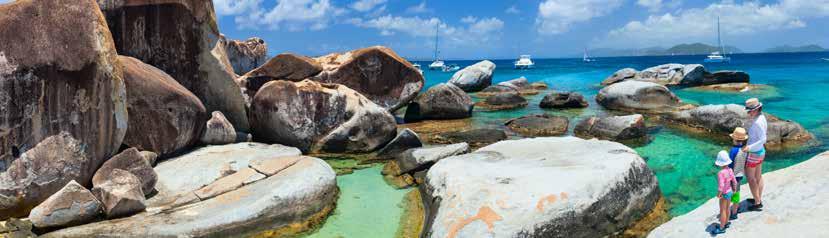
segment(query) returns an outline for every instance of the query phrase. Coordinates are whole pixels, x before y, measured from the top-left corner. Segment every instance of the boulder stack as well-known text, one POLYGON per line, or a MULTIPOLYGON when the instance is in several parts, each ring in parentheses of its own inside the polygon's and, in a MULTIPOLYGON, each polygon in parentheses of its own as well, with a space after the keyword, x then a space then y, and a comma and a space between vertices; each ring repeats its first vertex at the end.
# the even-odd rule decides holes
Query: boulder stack
POLYGON ((270 59, 264 64, 252 70, 241 77, 237 81, 242 88, 249 103, 261 87, 268 82, 278 80, 285 80, 297 82, 309 78, 318 74, 322 71, 322 67, 318 62, 311 58, 299 55, 288 53, 282 53, 270 59))
POLYGON ((492 84, 492 77, 496 66, 492 61, 484 60, 456 72, 448 82, 458 87, 467 92, 475 92, 480 91, 492 84))
POLYGON ((135 148, 129 148, 106 161, 93 176, 92 181, 93 186, 99 186, 107 182, 114 177, 113 171, 117 169, 123 170, 135 175, 140 182, 144 195, 148 195, 153 191, 157 181, 157 175, 149 161, 135 148))

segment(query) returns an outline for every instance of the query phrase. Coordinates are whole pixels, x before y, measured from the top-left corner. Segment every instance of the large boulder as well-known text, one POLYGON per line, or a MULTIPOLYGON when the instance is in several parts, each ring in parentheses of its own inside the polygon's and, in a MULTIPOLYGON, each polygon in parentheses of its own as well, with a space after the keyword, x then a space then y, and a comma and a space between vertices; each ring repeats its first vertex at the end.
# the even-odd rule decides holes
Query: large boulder
POLYGON ((334 83, 341 84, 360 93, 378 105, 392 112, 406 105, 417 96, 424 84, 423 76, 411 63, 399 56, 395 52, 388 48, 380 46, 376 46, 343 53, 335 53, 320 57, 315 59, 323 66, 324 71, 312 79, 325 83, 334 83))
MULTIPOLYGON (((683 126, 701 130, 725 138, 737 127, 743 127, 748 128, 747 120, 748 116, 743 106, 735 104, 728 104, 726 105, 707 105, 672 113, 666 116, 668 120, 683 126)), ((814 136, 803 128, 801 125, 793 121, 780 119, 770 114, 765 113, 766 118, 768 123, 767 140, 766 146, 772 149, 779 149, 783 147, 796 146, 802 146, 813 140, 814 136)))
POLYGON ((545 108, 557 108, 561 109, 566 108, 585 108, 589 106, 589 103, 585 100, 583 95, 579 93, 575 92, 552 92, 544 97, 540 103, 538 107, 545 108))
POLYGON ((453 131, 441 133, 436 135, 432 138, 432 142, 439 144, 448 144, 467 143, 474 148, 478 148, 503 140, 507 140, 507 135, 503 130, 486 128, 482 128, 478 129, 475 129, 459 131, 453 131))
POLYGON ((92 193, 84 187, 73 180, 66 185, 32 210, 29 217, 33 225, 40 228, 59 227, 77 225, 87 223, 95 219, 100 214, 102 205, 92 193))
POLYGON ((113 177, 113 170, 120 169, 129 172, 134 175, 139 179, 144 195, 149 195, 153 190, 157 181, 157 175, 153 168, 151 163, 135 148, 130 148, 107 160, 97 171, 92 178, 92 186, 98 186, 105 183, 113 177))
POLYGON ((521 135, 531 137, 554 136, 558 136, 566 134, 569 126, 569 121, 567 117, 546 115, 545 113, 540 115, 533 115, 525 116, 509 120, 504 124, 511 130, 521 135))
MULTIPOLYGON (((64 159, 71 163, 64 166, 82 168, 77 177, 57 178, 61 182, 53 186, 49 185, 39 188, 30 188, 42 194, 29 198, 13 196, 15 201, 24 200, 28 201, 23 207, 0 201, 0 220, 13 216, 24 216, 29 209, 55 192, 68 182, 75 179, 82 184, 88 184, 90 176, 99 165, 118 150, 122 143, 128 125, 127 104, 123 75, 112 38, 96 3, 90 0, 78 1, 44 0, 40 1, 16 1, 4 4, 0 9, 0 82, 0 173, 11 173, 14 161, 19 160, 21 154, 33 148, 47 138, 65 132, 78 141, 78 146, 85 147, 82 157, 64 159)), ((17 183, 30 183, 25 181, 8 181, 11 183, 0 183, 0 197, 9 196, 5 192, 16 189, 17 183)), ((59 171, 58 164, 51 164, 44 161, 27 161, 43 165, 43 169, 53 168, 59 171)), ((57 177, 39 178, 45 182, 57 177)), ((38 173, 23 176, 40 177, 38 173)))
POLYGON ((205 144, 212 145, 220 145, 234 143, 237 139, 237 133, 232 125, 220 111, 214 111, 211 118, 206 122, 205 129, 201 137, 200 141, 205 144))
POLYGON ((579 137, 588 139, 593 138, 597 138, 605 140, 621 141, 641 138, 647 136, 647 129, 643 116, 639 114, 635 114, 633 115, 624 116, 598 117, 592 117, 584 119, 577 124, 574 130, 574 134, 579 137))
POLYGON ((251 123, 255 140, 268 143, 278 143, 296 147, 305 152, 370 152, 386 144, 396 135, 396 123, 394 117, 386 110, 350 88, 337 84, 327 84, 306 80, 297 83, 286 81, 274 81, 267 84, 256 94, 251 107, 251 123))
POLYGON ((412 122, 427 119, 458 119, 471 117, 474 104, 471 97, 462 90, 453 84, 441 83, 430 88, 424 93, 420 95, 411 103, 407 107, 404 120, 407 122, 412 122))
POLYGON ((613 84, 600 90, 595 99, 599 104, 608 109, 614 110, 638 112, 649 113, 656 113, 672 111, 681 106, 681 100, 666 87, 655 83, 635 81, 624 81, 624 82, 613 84))
POLYGON ((298 82, 311 77, 320 73, 323 68, 318 62, 311 58, 299 55, 288 53, 282 53, 270 59, 264 64, 250 71, 238 79, 238 83, 242 88, 249 103, 262 86, 270 81, 281 80, 285 80, 298 82))
POLYGON ((103 183, 97 184, 93 187, 92 192, 98 200, 102 203, 104 212, 107 218, 116 218, 128 216, 141 212, 146 208, 145 201, 145 194, 142 189, 142 181, 133 174, 128 171, 120 169, 113 169, 103 183))
POLYGON ((655 83, 668 86, 700 86, 703 82, 704 76, 707 72, 703 66, 698 64, 690 64, 686 65, 678 64, 662 64, 664 65, 655 66, 641 71, 635 76, 635 80, 655 83))
POLYGON ((454 144, 421 148, 417 148, 408 150, 403 154, 394 159, 398 166, 400 174, 394 174, 399 175, 403 173, 409 173, 427 169, 430 166, 442 159, 452 156, 468 153, 471 149, 467 143, 457 143, 459 144, 454 144))
POLYGON ((227 40, 222 34, 222 38, 226 40, 225 49, 228 59, 235 73, 239 75, 242 75, 258 67, 266 62, 267 58, 267 45, 262 38, 254 37, 250 38, 244 41, 234 40, 227 40))
POLYGON ((717 71, 712 73, 706 73, 702 85, 728 84, 733 83, 750 83, 750 76, 746 72, 740 71, 717 71))
POLYGON ((605 86, 635 78, 638 71, 632 68, 624 68, 615 72, 604 80, 601 83, 602 86, 605 86))
POLYGON ((491 85, 493 75, 496 65, 492 62, 488 60, 484 60, 456 72, 448 82, 458 87, 467 92, 477 92, 491 85))
POLYGON ((424 237, 599 237, 617 234, 641 219, 654 208, 661 194, 656 178, 643 159, 632 149, 614 142, 594 140, 584 140, 572 137, 551 137, 504 141, 482 148, 473 153, 446 158, 438 162, 429 169, 423 189, 427 210, 427 218, 424 237))
MULTIPOLYGON (((762 212, 748 212, 740 213, 738 220, 731 221, 731 226, 724 235, 728 237, 827 237, 829 233, 825 227, 829 226, 829 218, 825 215, 829 208, 829 195, 826 191, 826 187, 829 182, 829 176, 824 175, 829 168, 829 153, 825 152, 791 167, 763 174, 764 183, 766 188, 775 188, 764 190, 763 203, 766 204, 762 212)), ((716 211, 720 199, 715 197, 691 212, 674 218, 650 232, 649 237, 711 237, 710 232, 719 222, 716 211)), ((747 183, 740 188, 745 197, 749 197, 749 187, 747 183)), ((747 207, 748 202, 741 202, 741 211, 747 207)))
POLYGON ((123 56, 118 56, 119 60, 123 66, 124 76, 126 82, 129 119, 129 126, 123 144, 143 150, 156 152, 162 158, 186 149, 198 142, 200 136, 204 128, 203 121, 207 120, 207 113, 204 105, 194 94, 185 88, 166 73, 135 58, 123 56))
MULTIPOLYGON (((134 57, 167 73, 201 100, 208 112, 222 111, 234 125, 237 130, 248 131, 248 123, 244 100, 240 87, 234 82, 235 76, 225 51, 225 42, 221 39, 212 2, 185 0, 148 1, 144 0, 97 0, 99 5, 105 16, 119 54, 134 57)), ((199 125, 204 120, 199 120, 199 125)))
POLYGON ((406 128, 399 132, 396 137, 377 152, 376 158, 381 159, 391 159, 405 151, 409 149, 422 147, 423 145, 421 140, 415 132, 410 129, 406 128))
POLYGON ((497 94, 490 96, 479 102, 475 105, 488 110, 504 110, 527 107, 528 101, 518 93, 503 93, 501 94, 497 94))

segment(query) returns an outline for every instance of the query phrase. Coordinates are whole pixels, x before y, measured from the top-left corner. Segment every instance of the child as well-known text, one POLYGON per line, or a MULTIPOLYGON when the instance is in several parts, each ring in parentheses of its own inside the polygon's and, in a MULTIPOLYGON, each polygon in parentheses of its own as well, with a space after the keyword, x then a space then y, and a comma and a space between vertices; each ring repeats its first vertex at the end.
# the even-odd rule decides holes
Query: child
POLYGON ((729 157, 729 153, 725 151, 720 151, 715 162, 718 167, 720 167, 720 171, 717 173, 718 183, 718 192, 717 196, 719 199, 720 215, 719 217, 720 223, 711 233, 715 235, 725 233, 725 229, 730 225, 729 221, 730 204, 733 193, 733 189, 736 185, 736 180, 733 172, 728 166, 732 162, 729 157))
POLYGON ((730 151, 729 156, 733 162, 729 166, 734 172, 737 183, 731 202, 732 204, 730 220, 735 220, 738 218, 738 214, 740 201, 740 184, 744 176, 744 172, 746 163, 747 153, 742 152, 741 149, 745 144, 748 138, 746 130, 741 127, 737 127, 730 136, 732 138, 733 146, 730 151))

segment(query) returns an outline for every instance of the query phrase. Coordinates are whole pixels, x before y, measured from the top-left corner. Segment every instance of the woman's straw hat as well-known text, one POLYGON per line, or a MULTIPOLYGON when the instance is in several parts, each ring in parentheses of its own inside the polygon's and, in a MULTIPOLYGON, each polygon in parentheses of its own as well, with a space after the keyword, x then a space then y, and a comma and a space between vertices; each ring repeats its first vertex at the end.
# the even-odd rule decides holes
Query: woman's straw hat
POLYGON ((734 129, 734 132, 729 135, 732 139, 739 140, 746 140, 749 138, 745 129, 741 127, 738 127, 734 129))
POLYGON ((731 160, 728 152, 724 151, 720 151, 715 162, 715 165, 720 166, 726 166, 732 163, 732 160, 731 160))
POLYGON ((764 105, 756 98, 751 98, 745 101, 745 109, 748 111, 752 111, 762 107, 764 105))

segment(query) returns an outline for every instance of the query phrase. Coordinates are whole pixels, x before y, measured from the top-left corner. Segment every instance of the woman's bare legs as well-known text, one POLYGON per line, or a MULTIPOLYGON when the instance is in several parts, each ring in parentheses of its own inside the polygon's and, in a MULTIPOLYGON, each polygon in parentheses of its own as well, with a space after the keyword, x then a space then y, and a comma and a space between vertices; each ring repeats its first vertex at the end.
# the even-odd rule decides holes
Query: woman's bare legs
POLYGON ((756 171, 757 173, 759 166, 758 164, 758 167, 754 167, 754 168, 747 166, 746 167, 746 173, 751 194, 755 201, 755 204, 759 204, 760 200, 760 198, 758 194, 758 179, 756 171))
POLYGON ((754 171, 756 179, 757 190, 757 194, 755 195, 754 196, 756 205, 757 204, 762 204, 762 197, 763 193, 764 185, 762 174, 762 163, 755 167, 755 171, 754 171))

